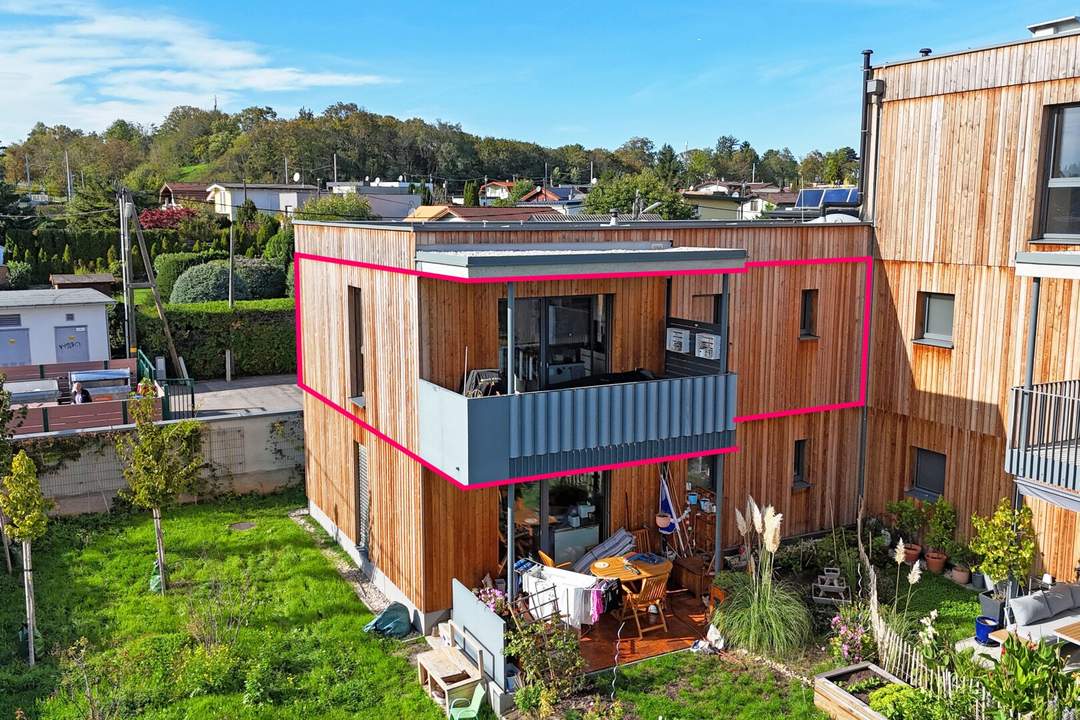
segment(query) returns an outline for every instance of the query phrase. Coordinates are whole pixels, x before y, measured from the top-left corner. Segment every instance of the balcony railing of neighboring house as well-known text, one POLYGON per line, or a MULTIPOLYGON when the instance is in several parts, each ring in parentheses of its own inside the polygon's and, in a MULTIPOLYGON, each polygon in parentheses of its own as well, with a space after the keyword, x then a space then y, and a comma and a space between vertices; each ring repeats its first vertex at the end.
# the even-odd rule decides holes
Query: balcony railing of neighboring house
POLYGON ((510 395, 470 398, 424 380, 419 380, 420 455, 464 485, 691 453, 700 453, 734 444, 736 375, 727 373, 521 393, 510 395))
POLYGON ((1031 388, 1017 387, 1012 388, 1009 415, 1009 437, 1005 466, 1006 471, 1020 478, 1040 481, 1061 488, 1075 491, 1080 490, 1080 380, 1069 380, 1035 385, 1031 388))

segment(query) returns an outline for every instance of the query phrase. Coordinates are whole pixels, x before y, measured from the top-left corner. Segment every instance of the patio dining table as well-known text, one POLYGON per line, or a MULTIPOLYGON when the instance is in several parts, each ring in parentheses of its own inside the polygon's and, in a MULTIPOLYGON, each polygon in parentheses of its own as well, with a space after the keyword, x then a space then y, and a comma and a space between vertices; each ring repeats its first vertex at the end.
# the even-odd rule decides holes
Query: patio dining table
POLYGON ((642 581, 650 577, 665 575, 670 575, 673 565, 671 561, 665 558, 656 563, 644 562, 640 560, 632 560, 625 556, 615 556, 598 559, 590 567, 590 573, 597 577, 622 581, 642 581))

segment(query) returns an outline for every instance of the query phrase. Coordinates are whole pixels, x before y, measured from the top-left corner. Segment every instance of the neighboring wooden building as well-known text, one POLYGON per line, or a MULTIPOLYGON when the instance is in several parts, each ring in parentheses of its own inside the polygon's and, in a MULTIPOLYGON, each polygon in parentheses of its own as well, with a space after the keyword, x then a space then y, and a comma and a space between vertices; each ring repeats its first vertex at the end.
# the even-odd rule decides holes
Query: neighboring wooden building
POLYGON ((54 289, 67 289, 88 288, 96 290, 106 295, 112 295, 115 278, 109 273, 87 273, 85 274, 50 274, 49 281, 54 289))
POLYGON ((941 493, 958 507, 962 532, 969 533, 971 513, 989 514, 1000 498, 1013 496, 1014 482, 1004 468, 1007 449, 1055 446, 1062 455, 1031 464, 1011 455, 1012 469, 1028 476, 1027 501, 1035 511, 1042 567, 1059 578, 1074 579, 1080 551, 1076 474, 1058 473, 1062 465, 1077 468, 1076 429, 1080 424, 1077 385, 1041 387, 1037 384, 1080 378, 1080 285, 1063 268, 1077 256, 1059 255, 1055 263, 1028 259, 1026 275, 1043 275, 1032 363, 1027 360, 1026 345, 1035 284, 1017 275, 1017 256, 1063 250, 1079 243, 1077 164, 1080 152, 1080 34, 1068 31, 995 47, 914 59, 872 68, 873 83, 881 93, 872 104, 868 208, 876 221, 875 295, 866 490, 872 512, 906 493, 930 499, 941 493), (1036 387, 1021 404, 1010 404, 1012 389, 1029 379, 1036 387), (1045 489, 1065 490, 1055 498, 1045 489))
MULTIPOLYGON (((708 494, 724 456, 721 526, 725 547, 737 543, 733 512, 750 495, 783 511, 789 535, 855 521, 858 458, 860 355, 866 272, 864 263, 825 261, 868 254, 869 226, 686 222, 586 223, 500 223, 364 224, 296 222, 297 294, 307 451, 307 488, 311 512, 391 597, 409 604, 424 627, 450 607, 452 578, 474 587, 485 574, 505 574, 508 491, 498 479, 545 476, 514 487, 514 513, 523 528, 554 518, 549 531, 515 532, 515 546, 543 549, 560 561, 569 560, 620 527, 654 535, 659 492, 659 460, 670 459, 671 488, 681 504, 688 481, 708 494), (670 328, 723 338, 710 345, 727 356, 727 371, 715 360, 664 348, 670 328), (514 287, 514 374, 520 395, 506 396, 509 288, 514 287), (489 369, 496 396, 462 392, 469 370, 489 369), (700 264, 739 272, 702 275, 679 274, 700 264), (722 321, 724 277, 728 284, 728 330, 722 321), (585 274, 581 279, 543 279, 551 275, 585 274), (838 404, 840 408, 804 413, 805 409, 838 404), (728 402, 737 375, 736 403, 728 402), (716 454, 736 442, 738 452, 716 454)), ((692 527, 698 547, 712 548, 716 524, 704 515, 692 527)))

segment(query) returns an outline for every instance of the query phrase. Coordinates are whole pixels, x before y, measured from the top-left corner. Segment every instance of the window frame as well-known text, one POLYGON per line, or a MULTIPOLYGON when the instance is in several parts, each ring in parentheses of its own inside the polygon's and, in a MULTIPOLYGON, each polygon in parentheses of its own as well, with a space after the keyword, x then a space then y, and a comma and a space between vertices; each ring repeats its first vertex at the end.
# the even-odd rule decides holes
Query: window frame
POLYGON ((812 485, 810 478, 809 463, 809 438, 802 438, 794 441, 792 460, 792 489, 796 491, 809 489, 812 485))
POLYGON ((907 492, 908 495, 926 501, 933 501, 945 494, 948 466, 948 456, 944 453, 912 445, 912 471, 910 487, 907 492), (920 476, 920 468, 924 466, 922 462, 924 453, 942 457, 941 484, 941 490, 937 491, 919 484, 920 476))
POLYGON ((953 349, 955 345, 955 312, 956 298, 955 294, 936 291, 921 291, 918 292, 916 330, 913 342, 920 344, 949 349, 953 349), (951 301, 950 324, 950 335, 946 337, 938 333, 927 334, 926 326, 930 312, 930 305, 933 300, 947 298, 951 301))
POLYGON ((1058 128, 1063 114, 1066 110, 1074 108, 1080 110, 1080 103, 1066 103, 1047 106, 1046 134, 1043 139, 1040 160, 1042 164, 1041 183, 1038 200, 1038 240, 1051 241, 1060 244, 1080 244, 1080 233, 1050 233, 1046 231, 1050 204, 1049 199, 1049 191, 1054 188, 1071 187, 1080 189, 1080 177, 1064 178, 1053 178, 1054 159, 1058 149, 1058 128))
POLYGON ((819 292, 817 288, 809 288, 801 290, 800 301, 800 321, 799 340, 815 340, 820 339, 817 330, 819 292))
POLYGON ((370 519, 371 501, 371 478, 370 457, 365 444, 354 441, 354 457, 355 467, 354 478, 355 506, 354 511, 355 533, 355 544, 358 551, 365 554, 370 551, 371 539, 370 535, 371 529, 370 519))
POLYGON ((346 306, 348 326, 348 354, 349 370, 347 395, 353 403, 363 406, 366 387, 365 380, 363 302, 363 291, 360 287, 349 285, 347 289, 346 306))

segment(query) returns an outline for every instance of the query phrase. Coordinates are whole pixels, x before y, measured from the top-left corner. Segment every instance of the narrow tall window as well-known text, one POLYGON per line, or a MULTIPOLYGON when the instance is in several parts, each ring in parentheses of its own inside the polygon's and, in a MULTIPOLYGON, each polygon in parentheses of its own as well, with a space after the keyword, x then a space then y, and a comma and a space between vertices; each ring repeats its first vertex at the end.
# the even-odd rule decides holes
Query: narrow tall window
POLYGON ((348 326, 349 392, 349 397, 358 397, 364 394, 364 385, 363 310, 361 288, 350 286, 348 290, 348 326))
POLYGON ((803 289, 801 297, 800 328, 800 338, 808 339, 817 337, 817 328, 816 324, 817 316, 817 309, 818 289, 803 289))
POLYGON ((914 447, 914 470, 911 494, 924 499, 932 500, 943 494, 944 490, 946 467, 946 456, 940 453, 916 447, 914 447))
POLYGON ((356 495, 355 499, 356 545, 359 550, 366 552, 369 548, 370 524, 370 494, 368 456, 366 446, 361 443, 354 443, 356 450, 356 472, 355 485, 356 495))
POLYGON ((810 486, 808 467, 808 440, 801 439, 794 442, 793 461, 793 489, 802 489, 810 486))
POLYGON ((1046 168, 1042 207, 1042 237, 1080 241, 1080 105, 1058 106, 1051 110, 1048 142, 1044 164, 1046 168))
POLYGON ((929 344, 949 348, 953 348, 953 328, 954 296, 949 294, 925 292, 919 294, 919 314, 916 335, 916 340, 923 344, 929 344))

